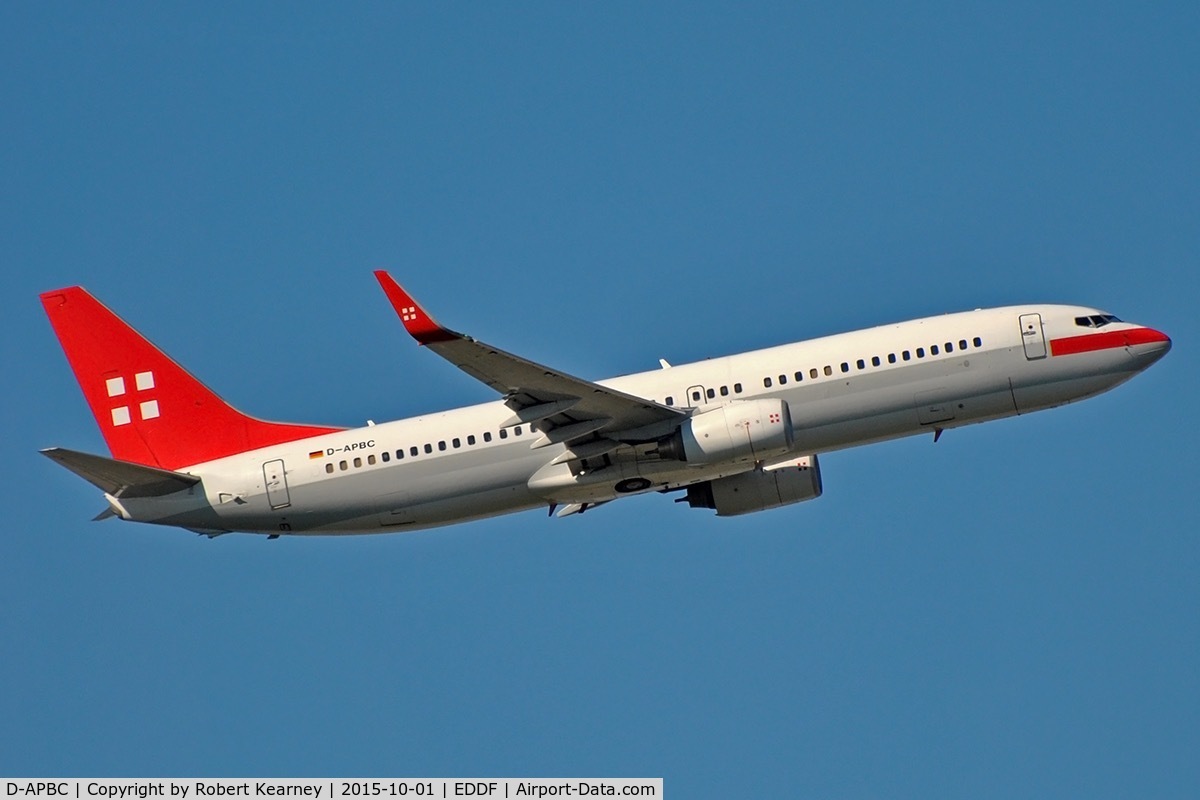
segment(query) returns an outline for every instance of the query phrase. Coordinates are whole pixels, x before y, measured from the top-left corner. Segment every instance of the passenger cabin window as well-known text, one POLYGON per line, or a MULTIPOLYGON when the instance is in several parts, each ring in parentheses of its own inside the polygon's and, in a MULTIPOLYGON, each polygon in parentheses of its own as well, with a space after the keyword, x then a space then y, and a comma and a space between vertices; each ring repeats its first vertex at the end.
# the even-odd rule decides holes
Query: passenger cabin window
POLYGON ((474 446, 476 443, 476 437, 473 435, 467 435, 467 444, 470 446, 474 446))
POLYGON ((461 448, 461 440, 458 438, 454 438, 452 441, 452 447, 456 449, 461 448))
POLYGON ((823 369, 824 375, 831 376, 833 373, 832 367, 830 365, 826 365, 823 369))
POLYGON ((708 399, 714 399, 716 395, 715 394, 715 390, 711 388, 706 390, 706 395, 708 399))
POLYGON ((522 434, 522 428, 521 426, 517 426, 514 428, 514 432, 516 436, 521 436, 522 434))
POLYGON ((334 467, 332 463, 327 463, 325 466, 325 471, 328 473, 332 474, 334 471, 334 467))
POLYGON ((952 353, 954 350, 954 346, 952 342, 946 342, 944 345, 945 353, 952 353))
POLYGON ((982 347, 982 341, 980 337, 976 337, 973 339, 973 343, 976 348, 982 347))
POLYGON ((794 378, 796 382, 801 382, 803 379, 803 371, 798 371, 794 373, 794 378))
POLYGON ((763 380, 764 387, 768 388, 772 387, 772 379, 769 377, 765 377, 763 380))
POLYGON ((674 400, 673 396, 668 396, 665 400, 665 404, 669 406, 673 406, 674 404, 674 400))
POLYGON ((691 392, 692 400, 696 402, 700 401, 701 397, 701 394, 698 390, 691 392))
POLYGON ((426 443, 424 446, 424 452, 427 454, 432 454, 433 450, 432 444, 426 443))
POLYGON ((738 394, 742 393, 743 389, 742 384, 738 383, 734 383, 734 392, 738 394))
POLYGON ((787 385, 787 376, 782 374, 778 376, 778 381, 780 385, 787 385))
POLYGON ((345 471, 348 469, 348 465, 347 461, 344 461, 344 460, 339 462, 339 468, 341 471, 345 471))
POLYGON ((856 363, 857 369, 861 370, 865 369, 866 365, 865 361, 862 359, 858 359, 856 363))
POLYGON ((396 460, 401 460, 404 458, 405 454, 403 449, 398 449, 395 454, 396 460))
POLYGON ((939 349, 938 345, 932 345, 930 348, 930 354, 934 356, 939 355, 939 349))
POLYGON ((810 378, 815 380, 819 377, 819 373, 817 368, 811 368, 809 372, 810 378))
POLYGON ((390 454, 388 451, 384 451, 381 455, 381 458, 384 463, 390 462, 390 454))
POLYGON ((842 372, 847 374, 850 370, 849 362, 842 362, 840 366, 842 372))
POLYGON ((902 357, 905 362, 911 360, 911 355, 910 351, 904 350, 906 351, 902 351, 902 357))
POLYGON ((410 455, 414 457, 418 456, 419 452, 418 447, 414 446, 413 445, 410 449, 410 455))
POLYGON ((729 396, 729 390, 728 386, 720 386, 720 396, 729 396))
POLYGON ((919 346, 916 350, 916 354, 917 358, 925 358, 925 349, 919 346))
POLYGON ((871 362, 874 367, 878 367, 881 366, 881 360, 879 356, 872 356, 871 362))
POLYGON ((362 461, 361 457, 355 457, 353 463, 355 468, 362 468, 362 461))
POLYGON ((376 465, 376 457, 374 454, 370 454, 367 458, 368 465, 376 465))
POLYGON ((894 364, 897 362, 896 353, 890 353, 887 358, 889 364, 894 364))
POLYGON ((964 350, 968 349, 968 345, 966 339, 959 341, 958 345, 960 350, 964 350))
POLYGON ((484 442, 492 442, 492 435, 490 431, 483 433, 483 438, 484 442))

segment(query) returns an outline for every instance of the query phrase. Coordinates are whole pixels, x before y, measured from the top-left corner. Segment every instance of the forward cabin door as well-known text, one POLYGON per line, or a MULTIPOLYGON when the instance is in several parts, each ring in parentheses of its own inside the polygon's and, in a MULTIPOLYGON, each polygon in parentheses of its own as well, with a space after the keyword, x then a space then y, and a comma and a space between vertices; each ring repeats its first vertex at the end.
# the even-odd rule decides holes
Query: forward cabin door
POLYGON ((268 501, 272 509, 278 509, 290 506, 290 499, 283 459, 278 459, 263 463, 264 482, 268 501))
POLYGON ((1045 358, 1047 354, 1046 342, 1040 314, 1032 313, 1019 316, 1022 335, 1022 340, 1027 360, 1033 360, 1045 358))

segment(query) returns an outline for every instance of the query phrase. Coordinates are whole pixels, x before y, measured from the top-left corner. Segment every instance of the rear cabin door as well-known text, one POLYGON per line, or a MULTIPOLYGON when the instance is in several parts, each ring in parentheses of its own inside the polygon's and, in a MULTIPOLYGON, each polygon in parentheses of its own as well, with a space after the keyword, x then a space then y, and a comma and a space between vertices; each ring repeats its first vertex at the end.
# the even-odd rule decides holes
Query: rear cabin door
POLYGON ((1019 316, 1022 335, 1022 341, 1027 359, 1034 360, 1046 357, 1047 351, 1044 331, 1040 314, 1032 313, 1019 316))
POLYGON ((263 463, 264 480, 268 501, 272 509, 278 509, 290 506, 290 497, 286 479, 286 475, 283 460, 279 459, 263 463))

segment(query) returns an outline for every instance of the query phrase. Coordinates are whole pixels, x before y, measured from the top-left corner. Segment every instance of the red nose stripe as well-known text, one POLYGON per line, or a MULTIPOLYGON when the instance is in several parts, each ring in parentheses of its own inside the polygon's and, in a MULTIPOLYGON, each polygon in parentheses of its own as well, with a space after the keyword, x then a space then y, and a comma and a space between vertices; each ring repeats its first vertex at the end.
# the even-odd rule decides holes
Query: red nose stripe
POLYGON ((1156 330, 1148 328, 1135 328, 1130 330, 1088 334, 1051 340, 1051 355, 1056 356, 1075 354, 1136 345, 1170 341, 1166 335, 1156 330))

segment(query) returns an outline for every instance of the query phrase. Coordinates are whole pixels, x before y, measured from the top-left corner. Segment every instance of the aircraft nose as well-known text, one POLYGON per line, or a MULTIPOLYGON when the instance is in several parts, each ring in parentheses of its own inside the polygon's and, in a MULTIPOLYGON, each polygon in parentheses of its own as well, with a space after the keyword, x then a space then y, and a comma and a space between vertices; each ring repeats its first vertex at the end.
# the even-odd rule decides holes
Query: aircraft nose
POLYGON ((1159 360, 1171 349, 1172 341, 1165 333, 1149 327, 1143 327, 1132 330, 1127 333, 1127 340, 1130 351, 1140 360, 1144 362, 1142 369, 1147 367, 1159 360))

